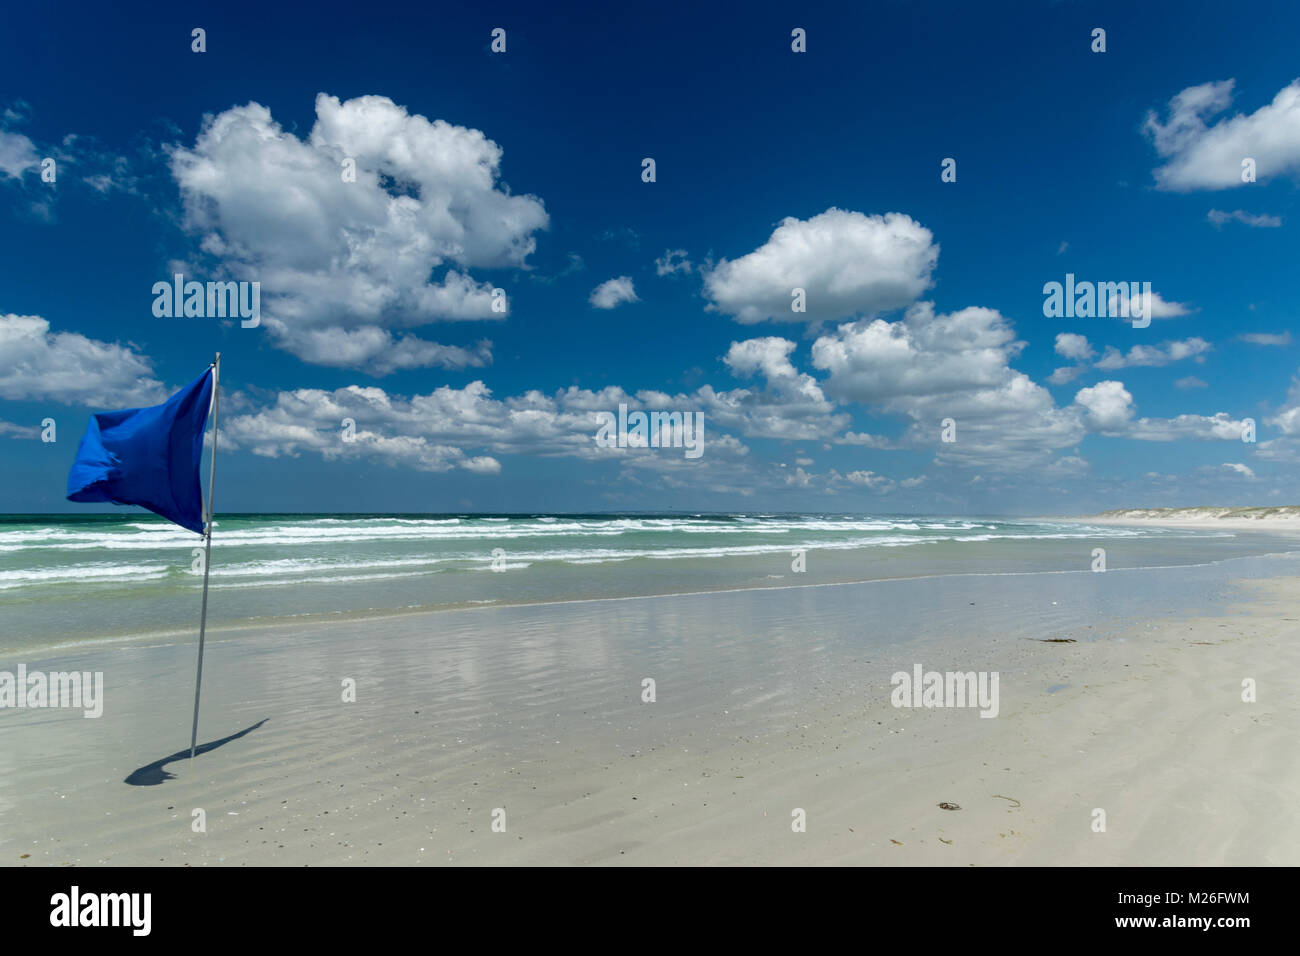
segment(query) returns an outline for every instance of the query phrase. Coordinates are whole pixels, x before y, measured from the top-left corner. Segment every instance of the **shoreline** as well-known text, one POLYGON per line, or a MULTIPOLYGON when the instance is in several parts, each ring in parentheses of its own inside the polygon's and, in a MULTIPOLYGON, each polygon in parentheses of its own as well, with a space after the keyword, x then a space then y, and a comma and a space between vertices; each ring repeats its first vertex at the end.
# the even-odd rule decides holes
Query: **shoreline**
MULTIPOLYGON (((436 614, 557 607, 761 592, 797 591, 934 580, 938 581, 993 577, 1016 578, 1067 575, 1092 575, 1088 568, 1057 568, 1051 569, 971 572, 959 571, 799 583, 725 586, 705 589, 543 600, 511 600, 402 607, 355 609, 264 616, 235 621, 209 622, 206 633, 209 640, 236 639, 251 632, 273 631, 304 626, 331 626, 423 617, 436 614)), ((197 623, 190 627, 97 637, 22 648, 22 653, 52 660, 55 652, 70 654, 105 649, 153 646, 168 647, 179 641, 188 642, 197 634, 197 623)), ((1300 553, 1300 547, 1295 551, 1267 552, 1255 555, 1231 555, 1210 560, 1168 565, 1118 566, 1107 569, 1110 574, 1212 568, 1232 561, 1274 558, 1300 553)), ((0 649, 3 656, 19 655, 19 650, 0 649)))
MULTIPOLYGON (((514 606, 753 589, 790 588, 931 576, 938 586, 953 575, 1091 570, 1099 547, 1110 570, 1191 566, 1236 555, 1296 552, 1296 536, 1251 526, 1249 533, 1210 526, 1188 530, 1025 519, 857 518, 844 521, 805 516, 788 519, 577 522, 528 520, 518 526, 471 520, 472 527, 450 529, 437 522, 312 521, 304 525, 258 518, 236 523, 213 551, 208 624, 217 633, 280 622, 354 620, 448 609, 514 606)), ((115 531, 54 527, 0 530, 0 654, 56 652, 105 639, 120 641, 185 639, 197 614, 202 585, 191 564, 191 552, 173 531, 142 530, 132 521, 115 531)))

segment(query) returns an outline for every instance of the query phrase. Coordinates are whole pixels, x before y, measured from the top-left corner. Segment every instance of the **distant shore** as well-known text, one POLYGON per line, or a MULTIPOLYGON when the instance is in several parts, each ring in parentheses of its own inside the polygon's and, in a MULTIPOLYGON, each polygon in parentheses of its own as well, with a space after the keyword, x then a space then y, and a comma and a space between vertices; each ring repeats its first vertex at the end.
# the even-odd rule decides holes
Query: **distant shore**
POLYGON ((1300 533, 1300 506, 1222 507, 1205 506, 1184 508, 1120 509, 1107 511, 1094 515, 1072 516, 1056 519, 1095 525, 1146 526, 1205 529, 1250 530, 1300 533))

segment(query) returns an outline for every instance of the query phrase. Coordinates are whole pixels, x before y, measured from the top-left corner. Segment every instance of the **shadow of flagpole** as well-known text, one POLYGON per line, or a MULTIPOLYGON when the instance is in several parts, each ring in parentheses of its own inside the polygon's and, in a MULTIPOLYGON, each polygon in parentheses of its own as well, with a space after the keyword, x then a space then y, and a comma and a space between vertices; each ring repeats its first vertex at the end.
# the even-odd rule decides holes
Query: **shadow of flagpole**
MULTIPOLYGON (((166 771, 164 767, 172 762, 192 756, 190 749, 185 749, 137 769, 124 779, 124 783, 134 786, 158 786, 168 779, 174 779, 175 775, 166 771)), ((203 744, 194 749, 193 756, 201 755, 240 738, 261 727, 269 718, 264 719, 245 729, 222 739, 203 744)))

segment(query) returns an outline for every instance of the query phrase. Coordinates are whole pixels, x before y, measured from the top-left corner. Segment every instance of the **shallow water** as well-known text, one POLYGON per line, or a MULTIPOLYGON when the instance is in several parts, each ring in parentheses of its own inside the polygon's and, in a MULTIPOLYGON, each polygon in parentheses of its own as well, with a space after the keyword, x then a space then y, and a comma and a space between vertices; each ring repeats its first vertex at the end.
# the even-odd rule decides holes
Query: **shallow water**
MULTIPOLYGON (((1020 586, 1004 575, 1033 574, 1029 593, 1064 591, 1076 602, 1107 591, 1092 571, 1097 547, 1103 549, 1109 573, 1164 567, 1188 567, 1293 550, 1299 539, 1254 532, 1096 526, 1046 520, 923 516, 755 515, 380 515, 376 516, 238 515, 219 517, 213 539, 209 621, 215 626, 257 623, 284 617, 585 600, 602 598, 910 578, 928 579, 911 593, 922 595, 916 627, 949 627, 957 624, 934 602, 938 580, 972 579, 977 594, 995 605, 1019 600, 1020 586)), ((195 553, 202 539, 150 515, 0 516, 0 652, 97 641, 141 634, 186 633, 196 628, 202 579, 195 553)))

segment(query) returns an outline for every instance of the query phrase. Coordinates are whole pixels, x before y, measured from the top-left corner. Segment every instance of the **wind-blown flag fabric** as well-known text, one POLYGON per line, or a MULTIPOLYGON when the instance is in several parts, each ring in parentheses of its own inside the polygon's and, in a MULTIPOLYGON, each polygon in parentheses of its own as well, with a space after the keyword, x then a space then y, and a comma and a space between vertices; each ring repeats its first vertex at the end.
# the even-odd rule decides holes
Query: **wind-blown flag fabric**
POLYGON ((93 414, 68 476, 67 499, 76 502, 112 502, 116 504, 141 506, 183 527, 201 534, 204 530, 200 468, 204 432, 210 407, 213 381, 211 367, 161 405, 93 414))

